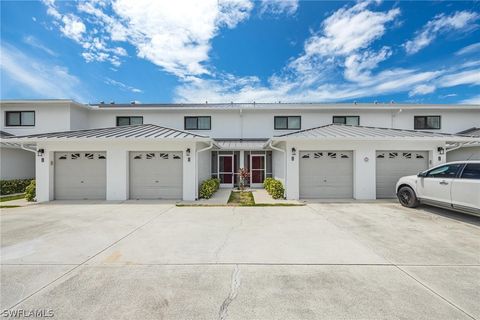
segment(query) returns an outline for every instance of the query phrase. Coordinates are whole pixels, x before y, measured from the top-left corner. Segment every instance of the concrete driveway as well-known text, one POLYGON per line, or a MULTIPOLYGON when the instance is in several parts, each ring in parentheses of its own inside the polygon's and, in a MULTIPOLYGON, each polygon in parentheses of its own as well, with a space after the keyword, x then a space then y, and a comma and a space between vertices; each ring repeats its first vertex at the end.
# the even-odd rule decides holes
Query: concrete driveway
POLYGON ((55 202, 50 204, 1 210, 1 310, 52 310, 57 319, 353 319, 480 319, 480 219, 428 208, 408 210, 389 202, 361 203, 312 203, 302 207, 176 207, 171 204, 158 202, 94 203, 55 202))

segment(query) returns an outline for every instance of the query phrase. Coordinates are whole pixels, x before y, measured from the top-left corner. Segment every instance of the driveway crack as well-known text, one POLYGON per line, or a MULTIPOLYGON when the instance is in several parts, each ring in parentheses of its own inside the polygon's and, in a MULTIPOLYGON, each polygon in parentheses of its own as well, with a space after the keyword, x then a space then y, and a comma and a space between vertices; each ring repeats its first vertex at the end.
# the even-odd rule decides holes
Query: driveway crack
POLYGON ((219 320, 223 320, 227 319, 229 305, 234 301, 237 296, 240 285, 241 284, 240 269, 238 265, 235 265, 234 268, 232 275, 231 282, 230 291, 228 295, 225 299, 220 307, 218 317, 219 320))
MULTIPOLYGON (((214 253, 215 257, 215 261, 218 262, 219 258, 219 255, 223 250, 226 246, 231 237, 231 236, 235 229, 236 229, 240 228, 243 224, 243 215, 240 214, 239 216, 239 220, 240 219, 238 224, 231 227, 227 233, 224 240, 221 244, 215 251, 214 253)), ((236 215, 235 210, 235 208, 232 208, 234 217, 236 215)))

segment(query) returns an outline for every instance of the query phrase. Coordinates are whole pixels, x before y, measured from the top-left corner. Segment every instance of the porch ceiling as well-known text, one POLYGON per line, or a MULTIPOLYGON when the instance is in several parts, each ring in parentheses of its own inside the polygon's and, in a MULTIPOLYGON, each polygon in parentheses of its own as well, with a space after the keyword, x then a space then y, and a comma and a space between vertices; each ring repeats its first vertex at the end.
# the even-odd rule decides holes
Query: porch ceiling
POLYGON ((215 141, 218 146, 220 150, 265 150, 264 146, 268 139, 257 139, 253 140, 243 139, 216 139, 215 141))

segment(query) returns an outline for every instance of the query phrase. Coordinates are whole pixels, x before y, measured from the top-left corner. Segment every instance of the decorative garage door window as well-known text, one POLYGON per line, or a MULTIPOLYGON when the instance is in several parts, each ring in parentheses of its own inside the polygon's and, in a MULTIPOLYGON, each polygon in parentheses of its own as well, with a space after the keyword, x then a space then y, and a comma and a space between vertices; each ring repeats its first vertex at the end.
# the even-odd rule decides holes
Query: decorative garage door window
POLYGON ((349 159, 350 157, 349 155, 341 152, 314 152, 310 153, 306 153, 303 155, 302 156, 303 159, 318 159, 326 157, 333 159, 341 158, 342 159, 349 159))
POLYGON ((101 153, 91 152, 86 152, 84 153, 65 153, 61 154, 58 158, 58 160, 82 160, 80 159, 94 160, 98 159, 99 160, 105 160, 106 158, 105 154, 101 153))
POLYGON ((177 154, 174 154, 166 152, 155 153, 153 152, 150 152, 146 153, 140 153, 134 156, 133 159, 136 160, 143 160, 141 159, 150 160, 166 160, 170 159, 177 160, 181 160, 181 156, 177 154))
POLYGON ((395 159, 399 158, 404 159, 424 159, 424 156, 421 154, 413 152, 405 152, 401 153, 397 152, 384 152, 382 153, 378 153, 377 156, 378 159, 383 159, 387 158, 391 159, 395 159))

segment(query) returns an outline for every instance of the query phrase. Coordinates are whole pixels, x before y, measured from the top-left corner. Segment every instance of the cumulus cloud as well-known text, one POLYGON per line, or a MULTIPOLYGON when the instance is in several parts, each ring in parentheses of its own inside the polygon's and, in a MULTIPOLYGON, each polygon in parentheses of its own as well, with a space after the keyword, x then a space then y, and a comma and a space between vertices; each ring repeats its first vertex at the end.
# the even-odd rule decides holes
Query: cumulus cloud
POLYGON ((299 4, 299 0, 260 0, 260 14, 268 14, 277 15, 284 14, 291 15, 295 14, 298 8, 299 4))
POLYGON ((414 54, 432 43, 439 34, 448 32, 454 30, 466 30, 475 28, 476 26, 472 24, 480 17, 478 13, 466 11, 458 11, 450 15, 441 14, 436 16, 430 21, 419 31, 417 33, 414 39, 407 41, 404 45, 407 54, 414 54))
POLYGON ((79 2, 77 9, 88 16, 87 20, 91 28, 87 31, 83 29, 73 14, 61 14, 52 0, 46 2, 49 14, 63 22, 61 30, 64 34, 80 43, 84 47, 83 57, 88 61, 109 61, 117 67, 121 62, 121 56, 125 56, 125 49, 119 44, 112 48, 111 42, 122 42, 132 44, 136 49, 138 57, 145 59, 159 66, 168 72, 180 77, 191 75, 209 74, 209 70, 205 65, 209 58, 209 52, 211 48, 211 41, 222 27, 233 28, 248 17, 253 6, 251 0, 205 0, 200 2, 195 0, 165 1, 147 0, 116 0, 111 3, 92 1, 79 2))
POLYGON ((2 74, 3 79, 1 87, 2 96, 8 96, 9 88, 12 84, 24 91, 25 97, 64 98, 75 99, 81 102, 85 102, 86 98, 85 91, 79 79, 70 73, 68 69, 62 66, 57 65, 53 65, 45 61, 38 60, 26 55, 16 48, 8 44, 4 43, 1 47, 0 69, 2 74))

